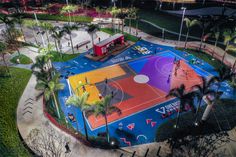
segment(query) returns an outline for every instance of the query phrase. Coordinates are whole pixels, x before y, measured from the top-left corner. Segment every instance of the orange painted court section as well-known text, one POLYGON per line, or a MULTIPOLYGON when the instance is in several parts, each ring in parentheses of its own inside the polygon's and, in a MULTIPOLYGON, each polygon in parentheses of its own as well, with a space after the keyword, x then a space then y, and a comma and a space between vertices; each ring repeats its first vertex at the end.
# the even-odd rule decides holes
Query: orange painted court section
MULTIPOLYGON (((85 82, 85 77, 87 78, 90 85, 85 85, 86 91, 89 92, 90 96, 89 95, 88 103, 91 103, 95 101, 99 100, 99 96, 98 98, 99 92, 97 88, 96 89, 95 83, 97 83, 101 82, 105 80, 105 78, 110 79, 120 76, 124 75, 127 73, 118 65, 114 65, 116 66, 111 66, 95 70, 96 71, 92 71, 69 77, 69 81, 74 92, 79 85, 80 80, 81 81, 83 85, 85 82)), ((80 93, 84 91, 82 90, 84 89, 80 88, 80 93)))
POLYGON ((180 64, 180 66, 177 71, 176 76, 175 73, 175 69, 177 65, 175 64, 173 68, 172 74, 171 85, 171 89, 179 87, 182 83, 183 84, 185 85, 187 90, 191 89, 192 86, 197 84, 201 84, 201 79, 197 73, 183 61, 181 59, 180 64))
MULTIPOLYGON (((141 84, 137 83, 133 80, 133 76, 130 76, 130 77, 122 79, 119 80, 114 83, 112 83, 108 84, 116 88, 118 83, 119 87, 129 95, 133 97, 116 104, 113 104, 117 106, 117 107, 121 109, 122 113, 120 116, 116 113, 112 113, 114 114, 108 116, 108 123, 112 122, 121 118, 128 116, 132 114, 143 110, 153 106, 153 105, 157 104, 166 100, 165 96, 166 94, 162 91, 158 89, 147 84, 141 84)), ((89 123, 93 129, 103 125, 105 124, 105 121, 103 117, 96 117, 93 115, 88 118, 89 123)))

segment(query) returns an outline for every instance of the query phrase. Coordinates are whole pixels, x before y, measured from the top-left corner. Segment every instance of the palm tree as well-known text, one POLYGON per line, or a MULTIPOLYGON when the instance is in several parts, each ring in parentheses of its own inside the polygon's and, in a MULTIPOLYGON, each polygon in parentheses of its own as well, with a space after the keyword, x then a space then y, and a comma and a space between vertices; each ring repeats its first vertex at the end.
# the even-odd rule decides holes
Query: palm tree
POLYGON ((115 30, 114 27, 114 18, 116 18, 121 11, 122 10, 115 7, 113 7, 110 9, 110 13, 112 16, 112 26, 113 32, 115 30))
POLYGON ((98 31, 96 30, 100 30, 99 29, 98 25, 90 24, 89 23, 87 30, 86 30, 91 37, 92 41, 92 47, 94 52, 94 40, 93 35, 98 31))
POLYGON ((117 16, 120 20, 121 19, 122 23, 122 27, 121 30, 122 28, 122 33, 124 33, 124 21, 125 19, 128 15, 126 10, 123 9, 119 12, 118 12, 117 16))
POLYGON ((119 115, 121 114, 121 110, 117 107, 115 106, 111 106, 111 103, 110 105, 112 98, 112 96, 110 95, 106 95, 102 100, 98 101, 93 104, 93 108, 92 108, 87 111, 87 115, 88 114, 94 113, 96 117, 100 115, 104 117, 105 118, 106 132, 108 144, 110 141, 109 132, 107 116, 110 115, 115 112, 119 114, 119 115))
POLYGON ((136 16, 137 12, 137 9, 134 7, 133 7, 128 10, 129 24, 129 34, 131 34, 131 19, 132 19, 136 18, 137 14, 136 16))
POLYGON ((26 39, 24 34, 23 27, 24 20, 22 18, 24 17, 20 14, 15 14, 14 17, 15 19, 15 23, 19 24, 21 32, 23 36, 25 43, 26 41, 26 39))
POLYGON ((193 102, 193 100, 196 95, 196 93, 195 92, 191 92, 187 93, 187 91, 185 89, 185 85, 183 84, 181 84, 179 88, 175 88, 169 91, 168 95, 166 96, 167 98, 173 96, 179 99, 180 102, 179 105, 177 116, 176 125, 175 123, 174 128, 178 128, 179 120, 180 116, 180 112, 184 111, 186 107, 186 105, 190 105, 189 106, 193 112, 195 112, 195 108, 193 102))
POLYGON ((236 36, 236 31, 233 31, 229 29, 225 29, 223 33, 224 41, 225 46, 226 44, 225 52, 222 58, 222 64, 224 60, 224 59, 228 49, 229 43, 229 42, 235 38, 236 36))
POLYGON ((40 90, 43 92, 41 93, 36 97, 38 98, 43 95, 44 95, 45 99, 48 101, 52 97, 54 101, 57 113, 57 115, 59 119, 61 118, 58 104, 56 96, 56 92, 60 90, 64 89, 64 84, 60 83, 59 80, 59 74, 55 74, 57 75, 54 75, 52 79, 50 81, 38 80, 36 86, 34 87, 38 90, 40 90))
POLYGON ((68 24, 72 23, 71 22, 71 13, 76 11, 78 8, 76 5, 68 5, 64 6, 61 10, 61 14, 68 13, 69 15, 69 19, 68 24))
POLYGON ((78 28, 78 26, 76 25, 64 25, 63 30, 63 31, 69 35, 70 37, 71 46, 73 54, 74 54, 74 48, 72 38, 71 34, 72 36, 72 31, 75 30, 79 29, 78 28))
MULTIPOLYGON (((197 121, 198 119, 198 115, 200 108, 200 106, 204 97, 204 100, 206 96, 213 94, 215 94, 215 91, 211 89, 210 88, 212 84, 213 83, 217 80, 213 77, 208 80, 206 78, 202 77, 201 76, 202 80, 202 84, 200 85, 195 85, 191 88, 195 90, 194 92, 196 92, 196 96, 197 94, 199 100, 198 105, 196 112, 196 113, 195 117, 196 115, 195 123, 193 124, 198 125, 197 121)), ((206 104, 209 105, 211 104, 206 104)))
POLYGON ((187 32, 185 41, 185 45, 184 47, 186 50, 187 41, 189 36, 189 32, 192 27, 196 25, 199 25, 199 21, 195 19, 191 20, 188 18, 184 18, 185 23, 187 28, 187 32))
POLYGON ((6 45, 4 43, 0 42, 0 54, 2 58, 7 72, 11 72, 10 71, 7 64, 5 59, 6 51, 5 52, 6 48, 6 45))
POLYGON ((222 93, 223 92, 219 92, 220 86, 221 88, 221 83, 227 80, 231 80, 235 75, 236 74, 232 72, 231 69, 223 67, 218 71, 219 75, 212 78, 213 79, 217 81, 218 82, 218 86, 214 94, 214 98, 215 99, 211 100, 207 97, 206 96, 205 100, 207 104, 207 107, 204 112, 202 117, 202 121, 205 122, 209 116, 210 112, 211 111, 213 106, 220 97, 222 93))
POLYGON ((4 15, 2 16, 0 16, 0 21, 2 21, 5 25, 6 30, 8 30, 8 28, 16 26, 15 25, 15 19, 13 18, 8 17, 10 16, 4 15))
POLYGON ((217 91, 218 92, 221 86, 221 83, 228 80, 231 80, 233 76, 234 77, 236 74, 231 69, 224 66, 218 70, 218 74, 220 75, 214 77, 214 79, 218 82, 218 86, 217 91))
POLYGON ((38 44, 38 42, 36 36, 35 29, 37 25, 38 24, 34 21, 36 20, 24 20, 23 23, 23 25, 31 29, 33 32, 34 39, 36 44, 38 44))
MULTIPOLYGON (((88 92, 84 92, 81 96, 75 95, 69 97, 66 102, 67 105, 73 105, 81 110, 83 121, 84 128, 85 130, 86 139, 88 142, 88 133, 86 123, 85 116, 85 112, 89 109, 90 109, 91 106, 87 104, 87 100, 89 96, 89 93, 88 92)), ((78 124, 76 119, 77 131, 78 129, 78 124)))
POLYGON ((52 72, 51 74, 52 69, 50 65, 49 67, 49 63, 50 57, 47 55, 40 55, 36 57, 36 61, 31 67, 33 74, 36 76, 37 80, 42 80, 47 81, 51 79, 52 77, 52 72))
POLYGON ((198 23, 202 30, 202 32, 200 44, 199 51, 201 51, 203 41, 204 37, 205 31, 209 26, 211 23, 204 20, 207 20, 205 19, 201 19, 201 22, 198 23))
POLYGON ((62 49, 61 40, 64 35, 65 32, 64 31, 60 29, 60 27, 55 26, 52 30, 52 37, 53 37, 55 41, 55 45, 57 49, 57 51, 60 52, 62 58, 62 49), (59 51, 58 50, 59 48, 59 51))
POLYGON ((40 25, 41 28, 45 31, 47 39, 48 45, 50 43, 49 36, 49 32, 53 29, 53 25, 51 23, 47 22, 41 22, 40 25))
POLYGON ((211 30, 211 32, 206 34, 204 38, 205 38, 205 39, 209 37, 213 37, 215 40, 214 47, 214 51, 212 53, 212 57, 213 57, 216 47, 217 47, 218 41, 220 37, 220 31, 218 26, 215 26, 209 30, 211 30))

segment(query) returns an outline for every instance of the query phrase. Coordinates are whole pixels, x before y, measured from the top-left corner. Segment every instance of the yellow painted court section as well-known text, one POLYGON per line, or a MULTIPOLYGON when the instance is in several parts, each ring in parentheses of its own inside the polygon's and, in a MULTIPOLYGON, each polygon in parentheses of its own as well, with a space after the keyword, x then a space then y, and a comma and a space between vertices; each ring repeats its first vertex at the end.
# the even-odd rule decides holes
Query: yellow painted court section
MULTIPOLYGON (((103 68, 88 72, 76 75, 69 77, 69 81, 74 92, 79 85, 80 80, 83 83, 81 84, 85 84, 85 79, 86 77, 90 85, 85 85, 86 91, 89 92, 90 95, 88 99, 88 103, 91 103, 95 101, 99 100, 99 90, 96 88, 95 83, 98 83, 104 81, 107 77, 107 79, 111 79, 120 76, 124 75, 127 73, 118 65, 114 65, 116 66, 111 66, 103 68)), ((84 89, 80 88, 80 93, 84 91, 82 90, 84 89)))

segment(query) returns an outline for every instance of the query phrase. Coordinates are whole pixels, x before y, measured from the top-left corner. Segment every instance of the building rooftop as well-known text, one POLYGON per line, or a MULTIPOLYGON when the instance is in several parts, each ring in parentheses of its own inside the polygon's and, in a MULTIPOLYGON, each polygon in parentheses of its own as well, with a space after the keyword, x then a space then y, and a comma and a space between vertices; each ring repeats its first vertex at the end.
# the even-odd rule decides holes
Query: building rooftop
POLYGON ((125 35, 122 34, 116 34, 104 40, 99 43, 95 44, 96 46, 100 46, 100 47, 105 45, 125 35))

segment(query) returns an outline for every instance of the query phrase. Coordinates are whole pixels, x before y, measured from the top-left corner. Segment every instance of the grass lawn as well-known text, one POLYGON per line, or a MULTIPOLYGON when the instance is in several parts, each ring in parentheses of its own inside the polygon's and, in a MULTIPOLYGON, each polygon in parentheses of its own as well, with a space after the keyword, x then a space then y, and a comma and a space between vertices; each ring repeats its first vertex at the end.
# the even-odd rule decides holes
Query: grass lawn
POLYGON ((17 62, 17 58, 18 60, 19 58, 20 64, 28 64, 32 63, 32 60, 28 57, 22 54, 20 55, 18 55, 14 57, 10 60, 12 63, 18 64, 17 62))
POLYGON ((221 68, 223 68, 221 67, 226 65, 222 64, 222 62, 216 59, 212 60, 212 56, 204 52, 202 52, 195 50, 189 49, 185 50, 183 49, 179 49, 177 50, 185 51, 191 54, 192 54, 197 57, 203 60, 211 65, 217 70, 221 68))
MULTIPOLYGON (((125 39, 133 42, 137 42, 139 39, 137 37, 124 32, 125 39)), ((112 35, 115 34, 111 28, 102 28, 99 30, 112 35)))
POLYGON ((1 155, 0 156, 7 157, 18 157, 16 156, 25 157, 30 156, 29 154, 22 144, 19 137, 17 128, 16 123, 16 111, 18 103, 19 100, 28 82, 31 75, 31 71, 23 69, 15 68, 11 67, 13 68, 10 68, 11 77, 0 77, 0 89, 1 87, 0 94, 0 147, 0 151, 1 155))
POLYGON ((58 52, 54 51, 55 52, 51 52, 51 53, 53 57, 52 58, 52 62, 64 62, 72 59, 80 55, 79 53, 73 54, 62 54, 62 57, 58 52))

